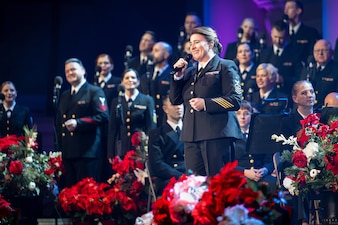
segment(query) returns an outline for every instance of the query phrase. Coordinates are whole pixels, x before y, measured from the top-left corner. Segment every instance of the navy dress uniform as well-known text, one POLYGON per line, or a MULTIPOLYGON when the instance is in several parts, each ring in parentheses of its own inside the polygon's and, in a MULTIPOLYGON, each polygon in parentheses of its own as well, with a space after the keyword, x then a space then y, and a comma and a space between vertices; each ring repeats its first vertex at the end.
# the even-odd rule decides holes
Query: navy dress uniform
POLYGON ((170 86, 171 75, 170 74, 170 67, 168 66, 154 77, 152 72, 150 77, 148 77, 148 73, 142 75, 140 79, 140 85, 138 89, 139 89, 141 93, 151 96, 154 100, 157 118, 157 125, 158 127, 162 125, 166 120, 165 115, 162 108, 162 100, 164 96, 166 96, 169 90, 170 86))
POLYGON ((205 68, 198 72, 196 66, 191 67, 186 70, 183 79, 179 80, 172 79, 169 96, 172 104, 180 104, 184 103, 185 109, 182 133, 181 138, 185 145, 185 155, 186 169, 195 172, 200 175, 213 175, 217 174, 225 162, 232 160, 231 147, 234 140, 243 137, 240 128, 235 112, 240 108, 242 93, 237 65, 231 60, 222 59, 216 54, 208 63, 205 68), (198 167, 195 162, 199 161, 200 156, 187 157, 186 149, 190 148, 191 152, 195 152, 196 145, 200 146, 203 154, 207 154, 208 162, 200 162, 198 167), (200 111, 196 111, 189 105, 189 100, 195 97, 203 98, 205 101, 205 110, 200 111))
POLYGON ((335 61, 331 59, 326 65, 324 68, 318 68, 311 72, 308 71, 304 69, 301 79, 307 80, 308 79, 313 85, 315 91, 316 97, 314 108, 317 109, 323 106, 326 95, 330 93, 331 92, 337 92, 338 90, 338 76, 337 78, 338 70, 338 64, 334 62, 335 61))
POLYGON ((108 158, 114 158, 115 156, 119 156, 122 158, 128 151, 133 149, 131 143, 131 138, 134 132, 143 131, 147 134, 150 130, 156 128, 156 115, 155 111, 154 102, 152 98, 139 92, 135 99, 129 102, 127 101, 125 97, 121 97, 115 98, 112 102, 110 113, 110 118, 108 130, 108 158), (121 112, 118 110, 121 106, 121 112))
POLYGON ((177 179, 185 173, 184 152, 184 146, 183 142, 179 139, 180 133, 175 131, 167 122, 158 128, 150 131, 149 134, 148 150, 150 175, 155 177, 155 191, 157 196, 161 195, 163 190, 168 183, 171 178, 174 177, 177 179))
POLYGON ((81 179, 85 177, 92 177, 97 180, 97 165, 100 153, 101 132, 100 125, 108 122, 109 118, 105 95, 102 89, 86 82, 85 82, 76 94, 71 95, 70 90, 64 92, 60 97, 59 106, 56 118, 56 125, 58 149, 62 152, 62 157, 65 162, 65 167, 67 175, 65 178, 65 185, 69 186, 74 184, 81 179), (76 129, 72 132, 67 130, 64 122, 70 119, 76 119, 77 123, 76 129), (78 169, 77 171, 73 171, 73 167, 78 169))
POLYGON ((0 119, 0 137, 3 137, 9 135, 15 135, 20 136, 24 135, 24 132, 23 127, 26 126, 30 129, 32 128, 32 119, 31 117, 29 108, 21 105, 15 104, 14 108, 11 111, 10 109, 6 110, 5 109, 3 105, 2 105, 0 110, 1 110, 2 115, 0 119))

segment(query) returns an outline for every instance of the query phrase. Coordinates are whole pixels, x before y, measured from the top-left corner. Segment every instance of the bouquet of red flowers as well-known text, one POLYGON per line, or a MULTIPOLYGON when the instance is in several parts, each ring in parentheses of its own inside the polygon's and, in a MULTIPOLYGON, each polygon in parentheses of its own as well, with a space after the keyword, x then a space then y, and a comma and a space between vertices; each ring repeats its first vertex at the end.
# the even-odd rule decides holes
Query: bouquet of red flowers
POLYGON ((231 221, 234 224, 267 224, 272 224, 272 221, 280 215, 276 209, 279 209, 279 204, 283 199, 280 191, 271 194, 267 192, 267 187, 261 184, 257 187, 254 182, 249 182, 244 176, 242 172, 235 170, 238 161, 228 164, 223 167, 219 174, 209 178, 194 176, 195 175, 183 176, 177 181, 173 178, 165 189, 161 198, 154 202, 152 211, 153 215, 153 224, 163 225, 184 224, 204 225, 217 224, 226 224, 231 221))
POLYGON ((302 129, 298 132, 297 137, 290 136, 287 140, 283 135, 278 136, 273 134, 272 138, 284 145, 289 145, 293 146, 292 151, 284 150, 282 154, 281 160, 290 164, 290 166, 284 169, 286 176, 283 182, 283 186, 293 195, 307 194, 311 191, 329 190, 336 191, 338 190, 338 120, 333 120, 327 125, 320 122, 320 114, 310 114, 308 117, 301 121, 302 129))
POLYGON ((49 152, 49 155, 45 152, 39 153, 37 151, 37 143, 36 141, 37 133, 34 127, 31 131, 26 127, 24 127, 25 136, 17 136, 13 135, 0 138, 0 169, 1 173, 0 186, 2 192, 6 197, 23 196, 36 196, 40 194, 41 189, 50 189, 56 182, 62 173, 63 167, 61 159, 61 152, 49 152))

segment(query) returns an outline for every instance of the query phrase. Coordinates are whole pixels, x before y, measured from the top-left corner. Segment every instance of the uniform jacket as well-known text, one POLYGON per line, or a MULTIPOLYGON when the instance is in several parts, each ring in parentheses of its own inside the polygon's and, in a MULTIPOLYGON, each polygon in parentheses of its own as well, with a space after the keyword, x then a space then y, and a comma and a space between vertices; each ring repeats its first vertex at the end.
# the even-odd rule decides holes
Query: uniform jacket
POLYGON ((129 58, 128 64, 128 68, 131 68, 137 71, 140 77, 143 74, 147 72, 147 62, 146 62, 142 64, 141 65, 140 59, 141 61, 140 56, 136 56, 134 57, 130 59, 129 58))
MULTIPOLYGON (((336 63, 332 60, 330 60, 330 62, 326 65, 324 69, 320 71, 316 71, 315 69, 311 72, 310 73, 309 80, 313 85, 316 95, 316 103, 314 107, 317 108, 322 107, 324 103, 324 100, 327 94, 331 92, 337 92, 338 90, 338 64, 336 63)), ((307 75, 309 72, 304 69, 301 80, 302 79, 307 79, 307 75)))
POLYGON ((0 110, 0 113, 2 113, 2 117, 0 119, 0 137, 4 137, 5 136, 14 134, 15 135, 20 136, 24 135, 23 127, 26 125, 27 127, 31 129, 32 127, 32 119, 31 117, 29 108, 16 104, 14 107, 10 118, 7 117, 7 114, 2 104, 0 110))
POLYGON ((197 67, 193 66, 185 71, 184 78, 180 80, 176 80, 172 79, 170 90, 170 99, 173 104, 180 104, 184 103, 185 111, 181 139, 186 142, 193 142, 205 140, 209 140, 219 138, 239 138, 242 136, 238 121, 235 112, 240 106, 242 96, 241 91, 240 80, 237 67, 234 61, 222 59, 217 55, 215 55, 197 77, 197 67), (194 97, 204 98, 205 102, 206 111, 195 111, 190 107, 189 100, 194 97))
POLYGON ((259 90, 258 89, 256 82, 256 70, 257 66, 255 63, 248 72, 247 70, 247 73, 245 79, 242 78, 242 75, 240 75, 241 79, 242 95, 242 99, 244 99, 251 102, 252 96, 253 93, 259 90))
POLYGON ((321 38, 318 31, 317 30, 302 23, 299 28, 297 32, 293 35, 290 36, 290 42, 289 42, 296 50, 301 60, 306 63, 307 61, 307 57, 312 54, 313 47, 316 41, 320 39, 321 38))
POLYGON ((302 70, 302 65, 300 59, 297 55, 296 49, 289 44, 284 47, 282 54, 280 56, 276 56, 273 49, 273 46, 271 46, 262 50, 260 58, 260 63, 270 63, 274 65, 278 69, 278 73, 283 77, 284 81, 281 90, 286 93, 291 93, 291 90, 294 83, 299 80, 300 75, 302 70))
POLYGON ((86 82, 75 95, 71 95, 70 90, 63 92, 60 98, 59 107, 56 120, 56 125, 58 140, 58 147, 62 152, 62 158, 77 158, 81 157, 88 158, 93 158, 98 157, 99 153, 101 136, 100 131, 100 125, 108 122, 109 116, 104 92, 100 88, 86 82), (69 119, 77 119, 77 127, 75 131, 71 132, 66 129, 64 122, 69 119))
POLYGON ((131 141, 131 137, 135 131, 143 131, 147 134, 150 130, 156 128, 156 115, 155 110, 154 103, 153 99, 149 96, 145 95, 140 92, 132 103, 131 107, 128 107, 128 103, 124 96, 115 98, 112 102, 110 113, 110 118, 108 132, 108 157, 113 158, 117 155, 123 157, 127 151, 132 150, 131 141))
POLYGON ((171 71, 170 67, 167 67, 161 74, 161 75, 154 80, 152 79, 153 73, 154 72, 147 73, 142 75, 140 81, 140 85, 138 89, 144 94, 151 96, 154 100, 157 117, 157 126, 161 126, 166 120, 162 107, 162 101, 163 97, 167 95, 168 91, 169 91, 171 78, 170 71, 171 71), (150 76, 147 75, 149 74, 150 76))
POLYGON ((149 132, 148 154, 149 156, 149 167, 151 176, 156 176, 155 183, 156 189, 158 190, 157 193, 162 192, 163 188, 167 185, 171 177, 175 177, 177 179, 183 174, 185 173, 184 154, 184 146, 182 141, 180 141, 177 132, 173 130, 171 126, 166 122, 160 127, 149 132))
MULTIPOLYGON (((104 93, 106 97, 106 101, 108 106, 108 110, 109 110, 111 105, 111 101, 118 96, 118 85, 120 84, 121 80, 121 78, 114 76, 112 76, 105 84, 103 87, 101 87, 104 92, 104 93)), ((96 85, 100 87, 100 83, 99 85, 96 81, 96 85)))

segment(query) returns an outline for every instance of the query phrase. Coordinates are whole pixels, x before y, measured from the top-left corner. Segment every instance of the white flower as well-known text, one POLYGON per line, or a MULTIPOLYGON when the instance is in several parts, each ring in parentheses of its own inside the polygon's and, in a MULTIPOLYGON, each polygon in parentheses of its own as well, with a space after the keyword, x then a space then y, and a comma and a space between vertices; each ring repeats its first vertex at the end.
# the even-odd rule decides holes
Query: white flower
POLYGON ((30 191, 34 191, 36 188, 36 183, 34 182, 30 182, 28 186, 28 188, 30 191))
POLYGON ((30 163, 34 162, 33 161, 33 160, 32 156, 29 156, 25 158, 25 162, 30 163))
POLYGON ((283 181, 283 185, 287 190, 288 188, 288 190, 291 195, 295 195, 295 188, 292 184, 294 183, 294 181, 288 177, 285 177, 283 181))
POLYGON ((312 169, 311 169, 310 173, 310 177, 313 178, 315 178, 321 171, 320 170, 312 169))
POLYGON ((315 156, 317 152, 319 152, 318 146, 319 147, 318 143, 313 142, 309 142, 303 150, 303 153, 306 155, 308 164, 312 158, 313 159, 315 156))
POLYGON ((138 168, 137 167, 135 171, 134 169, 134 173, 137 178, 137 181, 143 183, 141 184, 145 185, 145 178, 149 177, 148 176, 148 173, 144 170, 142 170, 138 168))
POLYGON ((245 222, 248 218, 248 210, 242 205, 236 205, 232 207, 227 207, 225 210, 225 211, 224 215, 230 218, 234 223, 235 224, 246 224, 245 222))

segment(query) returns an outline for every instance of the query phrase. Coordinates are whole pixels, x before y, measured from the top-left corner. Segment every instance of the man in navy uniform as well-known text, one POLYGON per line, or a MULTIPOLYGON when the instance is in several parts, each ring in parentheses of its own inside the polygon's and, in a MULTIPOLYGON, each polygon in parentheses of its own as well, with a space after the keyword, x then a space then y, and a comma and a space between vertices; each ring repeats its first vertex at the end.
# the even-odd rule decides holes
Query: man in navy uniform
POLYGON ((163 110, 166 115, 167 120, 158 128, 150 131, 149 134, 148 150, 149 158, 149 167, 151 176, 155 176, 155 187, 156 195, 160 196, 171 178, 174 177, 177 179, 185 173, 184 154, 184 147, 183 143, 179 138, 182 125, 183 112, 184 112, 183 104, 177 105, 173 105, 170 103, 169 96, 165 96, 163 100, 163 110))
POLYGON ((109 116, 105 96, 101 88, 94 86, 87 82, 85 77, 86 71, 81 61, 76 58, 71 58, 65 61, 65 71, 66 79, 72 87, 63 93, 60 98, 56 119, 56 128, 57 134, 58 150, 62 151, 62 157, 65 168, 64 179, 64 185, 67 187, 73 185, 83 178, 90 177, 97 179, 98 171, 97 172, 100 152, 100 125, 108 122, 109 116))
POLYGON ((169 61, 171 57, 172 53, 172 48, 170 44, 161 41, 156 43, 153 47, 152 51, 154 67, 149 69, 149 71, 141 76, 139 89, 141 93, 151 96, 154 100, 157 117, 157 125, 160 126, 166 121, 165 116, 163 112, 162 105, 162 100, 166 95, 169 89, 170 85, 171 76, 170 74, 171 68, 169 65, 169 61))

